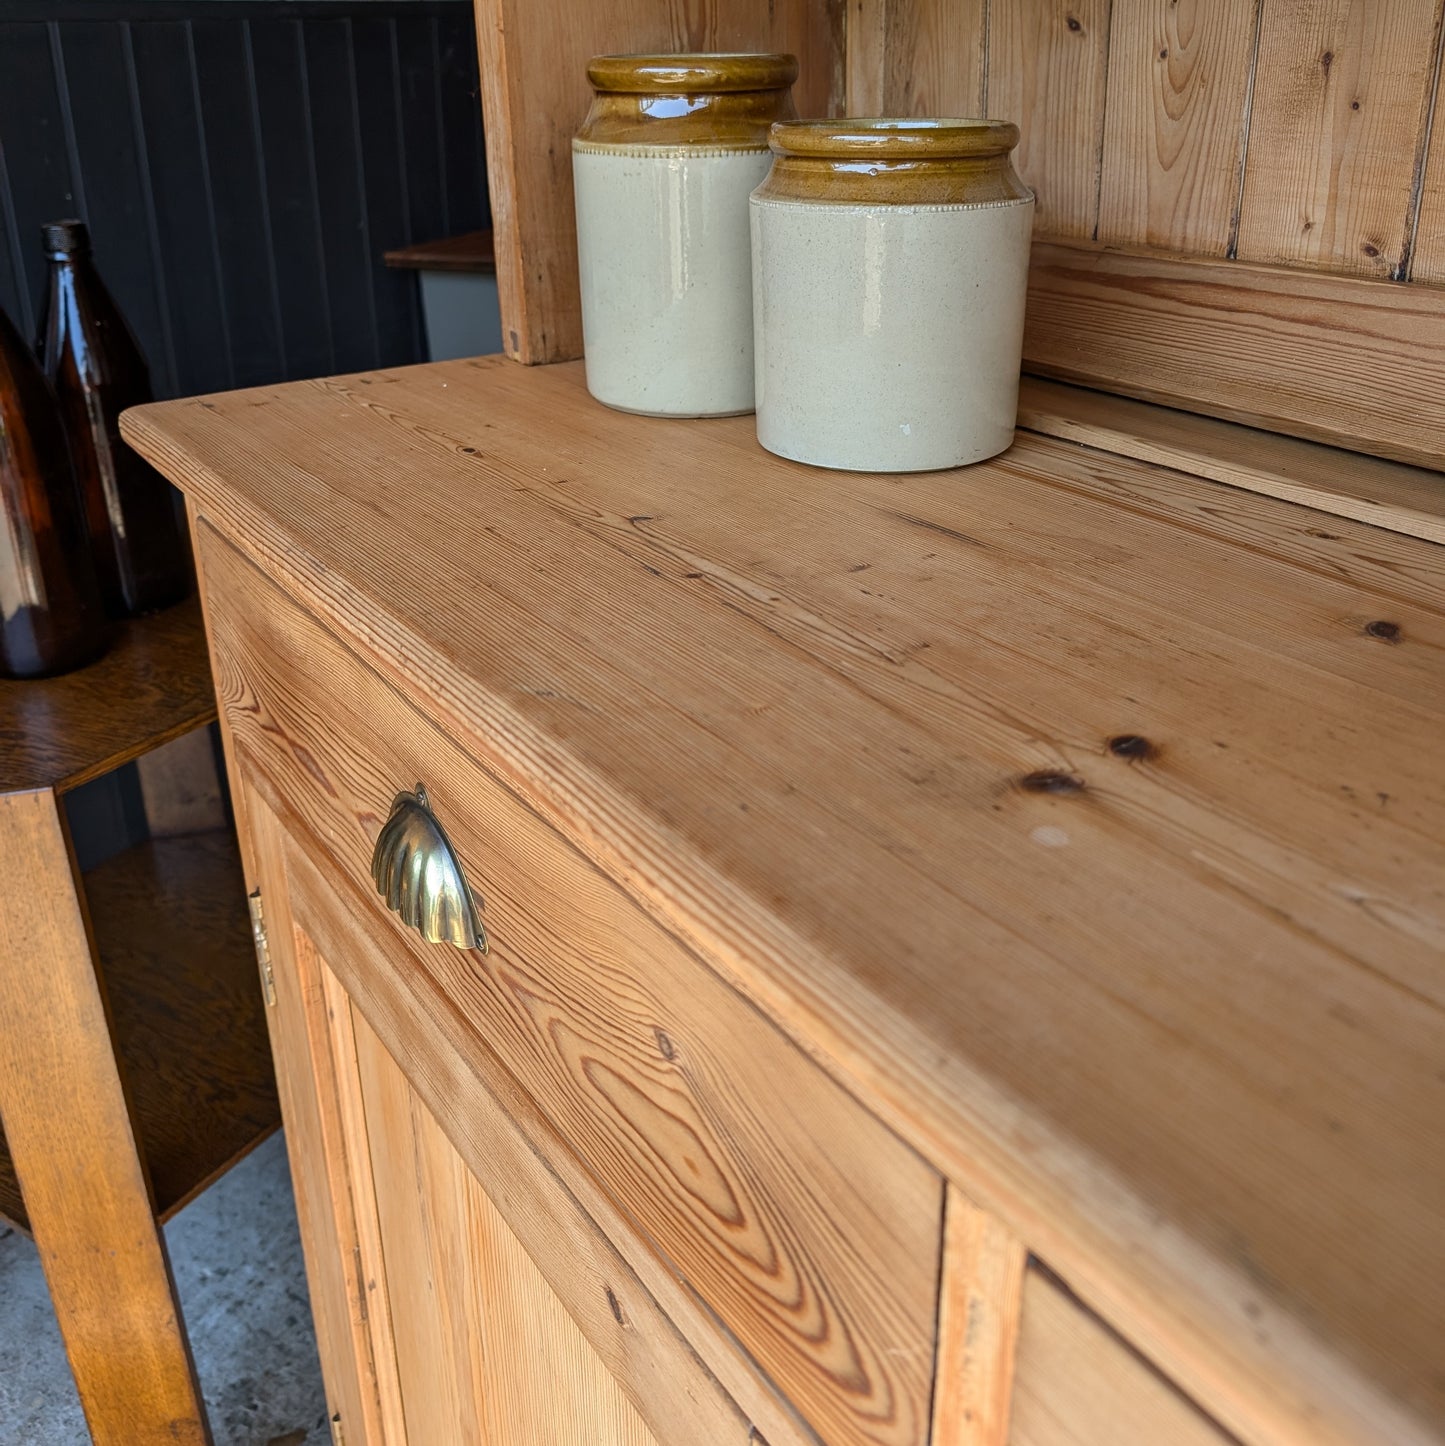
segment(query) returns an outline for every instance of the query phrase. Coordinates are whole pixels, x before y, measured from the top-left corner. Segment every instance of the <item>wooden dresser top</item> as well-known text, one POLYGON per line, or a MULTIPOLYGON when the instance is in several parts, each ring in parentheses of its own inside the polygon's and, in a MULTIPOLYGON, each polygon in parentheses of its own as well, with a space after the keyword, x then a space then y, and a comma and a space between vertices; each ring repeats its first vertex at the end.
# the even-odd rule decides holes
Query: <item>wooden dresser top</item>
POLYGON ((490 357, 169 403, 129 412, 124 430, 208 518, 457 740, 831 1066, 920 1150, 1026 1233, 1079 1290, 1161 1357, 1201 1351, 1219 1364, 1220 1392, 1275 1393, 1297 1420, 1372 1422, 1402 1441, 1445 1413, 1445 549, 1076 444, 1023 433, 1007 455, 961 472, 890 477, 817 471, 761 452, 750 419, 660 422, 607 411, 586 396, 580 363, 533 369, 490 357))

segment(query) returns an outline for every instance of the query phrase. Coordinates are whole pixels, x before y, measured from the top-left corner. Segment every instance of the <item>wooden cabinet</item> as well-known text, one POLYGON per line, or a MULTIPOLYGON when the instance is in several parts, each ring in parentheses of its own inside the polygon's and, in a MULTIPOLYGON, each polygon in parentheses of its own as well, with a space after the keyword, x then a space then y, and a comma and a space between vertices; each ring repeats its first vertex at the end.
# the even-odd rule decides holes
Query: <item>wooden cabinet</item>
POLYGON ((1137 459, 1034 435, 960 479, 822 474, 755 452, 748 419, 663 423, 591 407, 576 365, 526 370, 498 357, 162 405, 129 415, 128 435, 187 491, 250 888, 260 889, 276 1003, 269 1013, 330 1402, 346 1442, 507 1446, 1009 1446, 1336 1446, 1440 1441, 1445 1398, 1432 1370, 1441 1332, 1445 1133, 1438 1062, 1438 942, 1430 932, 1445 800, 1429 757, 1445 717, 1435 547, 1137 459), (427 941, 376 892, 371 857, 398 793, 421 783, 479 900, 489 952, 427 941))

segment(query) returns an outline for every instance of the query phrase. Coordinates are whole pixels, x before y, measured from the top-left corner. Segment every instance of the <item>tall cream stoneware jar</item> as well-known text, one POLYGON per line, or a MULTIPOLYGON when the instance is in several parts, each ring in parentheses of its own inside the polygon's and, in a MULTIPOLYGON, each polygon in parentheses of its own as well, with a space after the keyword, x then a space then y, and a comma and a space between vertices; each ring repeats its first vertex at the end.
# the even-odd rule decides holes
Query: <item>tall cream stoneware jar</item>
POLYGON ((753 349, 748 196, 769 170, 768 130, 773 121, 794 116, 790 87, 798 72, 795 58, 785 54, 598 56, 587 68, 596 95, 572 148, 586 377, 592 396, 612 407, 651 415, 710 416, 746 413, 753 409, 753 349))
POLYGON ((764 447, 787 458, 848 470, 907 471, 949 468, 993 456, 1011 445, 1016 416, 1028 258, 1034 199, 1009 162, 1020 133, 1013 124, 990 120, 852 119, 779 123, 771 129, 772 169, 751 198, 758 438, 764 447))

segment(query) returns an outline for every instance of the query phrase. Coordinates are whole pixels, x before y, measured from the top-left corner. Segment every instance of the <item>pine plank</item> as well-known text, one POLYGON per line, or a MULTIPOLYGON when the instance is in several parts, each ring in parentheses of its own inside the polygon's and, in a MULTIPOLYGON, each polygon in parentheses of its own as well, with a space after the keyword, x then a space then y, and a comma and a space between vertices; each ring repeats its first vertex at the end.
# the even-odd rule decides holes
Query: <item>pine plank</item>
POLYGON ((511 357, 531 364, 578 357, 582 350, 570 145, 591 101, 585 66, 593 54, 701 51, 788 51, 798 56, 801 71, 794 92, 799 115, 835 114, 843 100, 842 16, 833 5, 800 0, 747 0, 736 4, 697 6, 685 0, 596 0, 586 5, 539 5, 530 0, 476 0, 475 9, 483 81, 482 97, 495 254, 505 351, 511 357))
POLYGON ((380 1163, 374 1177, 385 1247, 388 1288, 401 1371, 408 1440, 471 1446, 549 1446, 574 1441, 596 1446, 655 1446, 655 1439, 420 1100, 364 1019, 353 1020, 372 1157, 380 1163))
POLYGON ((1432 102, 1428 124, 1427 147, 1422 160, 1419 208, 1410 250, 1409 276, 1412 281, 1435 286, 1445 285, 1445 108, 1440 105, 1440 78, 1445 59, 1445 37, 1437 37, 1432 102))
POLYGON ((1238 256, 1243 260, 1317 267, 1337 272, 1402 279, 1420 139, 1428 116, 1436 55, 1434 43, 1441 7, 1438 0, 1394 0, 1370 5, 1354 0, 1282 0, 1263 9, 1238 238, 1238 256))
POLYGON ((1020 0, 989 9, 987 105, 990 113, 1019 123, 1022 135, 1014 160, 1019 173, 1036 192, 1035 234, 1045 238, 1094 237, 1098 213, 1109 45, 1110 0, 1082 0, 1064 7, 1051 0, 1020 0))
POLYGON ((262 889, 277 1004, 266 1011, 274 1057, 313 1318, 327 1396, 327 1412, 338 1418, 342 1430, 370 1444, 388 1442, 380 1395, 374 1337, 368 1317, 367 1264, 361 1254, 322 972, 324 965, 292 917, 282 835, 273 812, 251 787, 240 787, 253 880, 262 889))
POLYGON ((1438 400, 1445 383, 1445 292, 1360 278, 1218 261, 1181 259, 1044 243, 1034 244, 1024 345, 1025 369, 1036 373, 1436 470, 1445 454, 1445 417, 1438 400))
POLYGON ((1231 1446, 1227 1436, 1101 1322, 1037 1267, 1028 1271, 1023 1282, 1023 1306, 1017 1354, 1010 1446, 1190 1446, 1231 1446))
POLYGON ((1422 1441, 1445 1414, 1433 1353, 1445 1300, 1424 1288, 1442 1251, 1439 846, 1445 823, 1437 744, 1445 711, 1441 555, 1431 544, 1342 520, 1327 529, 1292 505, 1026 433, 1006 456, 963 473, 899 478, 817 472, 759 453, 748 420, 651 424, 588 404, 578 367, 522 370, 495 359, 306 384, 131 413, 127 432, 247 551, 454 739, 815 1052, 980 1205, 996 1214, 1231 1430, 1263 1439, 1422 1441))
POLYGON ((932 1436, 933 1446, 1006 1446, 1026 1254, 1025 1247, 996 1218, 974 1206, 958 1189, 950 1187, 946 1199, 945 1238, 932 1436))
POLYGON ((1445 475, 1224 421, 1034 377, 1024 377, 1021 384, 1019 406, 1020 426, 1352 519, 1445 544, 1445 475))
POLYGON ((1102 174, 1097 233, 1099 241, 1121 246, 1141 246, 1200 256, 1224 256, 1228 250, 1238 194, 1247 95, 1255 36, 1256 0, 1112 0, 1102 174))
POLYGON ((885 57, 881 114, 907 116, 976 116, 984 113, 987 0, 896 0, 885 5, 884 45, 885 57))
MULTIPOLYGON (((644 1235, 827 1440, 912 1446, 925 1440, 936 1306, 941 1181, 804 1056, 538 821, 435 735, 418 715, 268 590, 253 589, 233 620, 217 626, 223 694, 255 700, 236 712, 238 739, 317 836, 329 839, 337 870, 367 895, 374 817, 387 809, 400 777, 422 778, 483 899, 492 947, 483 965, 451 950, 422 950, 422 964, 452 1008, 459 1010, 644 1235), (332 721, 348 708, 368 720, 365 735, 340 732, 332 721)), ((234 600, 254 573, 202 534, 210 584, 234 600)))

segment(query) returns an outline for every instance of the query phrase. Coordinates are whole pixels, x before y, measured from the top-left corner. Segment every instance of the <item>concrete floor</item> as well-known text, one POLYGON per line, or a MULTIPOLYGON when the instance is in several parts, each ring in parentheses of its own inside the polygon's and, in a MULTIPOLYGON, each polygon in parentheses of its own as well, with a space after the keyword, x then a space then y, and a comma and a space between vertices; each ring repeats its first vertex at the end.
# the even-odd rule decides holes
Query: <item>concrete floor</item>
MULTIPOLYGON (((277 1134, 182 1211, 164 1229, 216 1446, 329 1446, 330 1436, 283 1139, 277 1134)), ((0 1224, 0 1446, 62 1446, 89 1441, 34 1247, 26 1237, 0 1224)))

